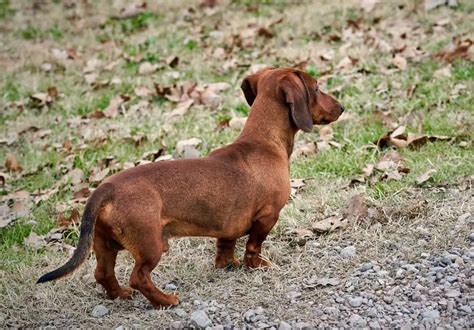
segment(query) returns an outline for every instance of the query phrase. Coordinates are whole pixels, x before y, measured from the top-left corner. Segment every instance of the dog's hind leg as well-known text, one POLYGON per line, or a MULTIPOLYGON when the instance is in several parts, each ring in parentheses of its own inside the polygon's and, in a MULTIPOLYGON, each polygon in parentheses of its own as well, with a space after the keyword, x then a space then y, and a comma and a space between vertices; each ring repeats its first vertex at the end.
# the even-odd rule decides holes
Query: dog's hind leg
POLYGON ((215 262, 215 268, 237 267, 241 266, 240 265, 240 261, 235 257, 234 252, 235 247, 237 240, 227 239, 223 239, 219 238, 216 243, 217 251, 215 262))
POLYGON ((114 268, 118 251, 116 248, 110 246, 101 234, 96 233, 94 237, 94 243, 93 247, 96 255, 97 263, 95 274, 96 281, 102 285, 106 291, 109 298, 114 300, 118 297, 124 299, 130 299, 134 289, 120 287, 116 277, 114 268))
POLYGON ((175 294, 166 294, 158 289, 154 284, 151 277, 151 273, 159 261, 163 252, 164 247, 161 227, 158 221, 148 226, 135 226, 134 236, 139 237, 138 244, 127 248, 131 252, 135 259, 135 265, 130 278, 130 283, 131 287, 139 291, 157 308, 176 305, 180 302, 175 294))
POLYGON ((267 216, 263 216, 257 219, 253 224, 250 230, 249 237, 246 246, 246 250, 244 258, 244 264, 245 268, 251 268, 270 267, 271 263, 265 260, 260 257, 261 251, 261 247, 263 242, 266 238, 268 234, 278 220, 278 216, 269 215, 267 216))

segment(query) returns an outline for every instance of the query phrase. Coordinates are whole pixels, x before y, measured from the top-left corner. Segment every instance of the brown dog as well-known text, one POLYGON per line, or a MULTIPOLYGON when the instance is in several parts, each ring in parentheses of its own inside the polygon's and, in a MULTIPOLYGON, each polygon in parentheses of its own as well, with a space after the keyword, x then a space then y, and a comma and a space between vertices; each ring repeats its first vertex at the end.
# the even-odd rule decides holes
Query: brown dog
POLYGON ((156 288, 151 279, 151 273, 159 261, 163 252, 169 250, 168 239, 172 237, 189 236, 208 236, 217 238, 216 267, 239 266, 240 262, 234 257, 234 249, 237 239, 248 234, 244 263, 246 268, 266 267, 271 265, 260 257, 262 243, 278 219, 280 211, 286 203, 290 193, 289 160, 293 147, 295 133, 300 129, 306 132, 311 131, 314 124, 327 124, 338 119, 344 109, 338 102, 318 89, 317 81, 307 74, 293 69, 278 68, 262 70, 245 78, 242 88, 251 110, 243 131, 235 142, 211 152, 206 158, 159 162, 135 167, 109 177, 96 189, 87 202, 82 220, 79 243, 72 257, 65 265, 41 277, 37 283, 53 280, 73 272, 88 256, 92 242, 97 260, 95 279, 104 287, 110 299, 130 297, 134 289, 139 290, 156 307, 175 305, 179 302, 176 295, 166 294, 156 288), (130 251, 136 262, 130 278, 130 288, 120 287, 114 272, 117 253, 122 249, 130 251))

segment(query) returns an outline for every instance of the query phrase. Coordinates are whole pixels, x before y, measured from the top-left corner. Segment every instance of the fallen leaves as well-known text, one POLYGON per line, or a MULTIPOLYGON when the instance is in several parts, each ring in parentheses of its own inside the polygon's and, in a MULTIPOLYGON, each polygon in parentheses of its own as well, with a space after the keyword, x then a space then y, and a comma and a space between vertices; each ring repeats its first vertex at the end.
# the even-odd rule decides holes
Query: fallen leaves
POLYGON ((332 232, 338 229, 341 229, 353 224, 355 224, 363 220, 369 216, 369 210, 366 199, 363 194, 359 194, 351 197, 347 203, 345 208, 342 210, 341 215, 334 215, 324 219, 317 222, 312 225, 312 229, 315 233, 320 234, 324 234, 332 232))
POLYGON ((8 154, 5 161, 5 166, 9 172, 22 172, 23 170, 23 168, 17 160, 14 154, 8 154))
POLYGON ((131 98, 125 95, 118 95, 111 100, 109 104, 103 111, 104 116, 109 118, 113 118, 117 116, 118 112, 119 109, 122 104, 127 101, 131 98))
POLYGON ((409 173, 410 169, 406 167, 405 163, 397 151, 391 150, 380 157, 379 161, 375 164, 367 164, 362 171, 363 175, 352 179, 349 185, 353 185, 361 183, 375 184, 375 183, 380 181, 401 180, 403 176, 409 173))
POLYGON ((397 148, 418 148, 424 145, 428 142, 443 141, 449 141, 454 140, 450 137, 446 136, 431 135, 410 133, 405 134, 406 126, 402 125, 393 130, 388 132, 383 135, 376 141, 374 143, 381 149, 393 146, 397 148))
POLYGON ((467 39, 462 40, 458 37, 454 38, 453 42, 444 49, 434 54, 433 58, 441 60, 450 63, 457 59, 468 59, 470 55, 469 54, 469 50, 473 43, 472 39, 467 38, 467 39))
POLYGON ((28 216, 30 209, 33 205, 31 195, 26 190, 20 190, 15 192, 1 197, 0 212, 0 228, 6 227, 8 225, 13 221, 19 218, 28 216))
POLYGON ((392 64, 401 70, 405 70, 407 66, 407 59, 402 56, 397 54, 393 59, 392 62, 392 64))
POLYGON ((47 89, 47 92, 43 92, 32 94, 30 97, 33 102, 33 105, 40 106, 45 106, 50 105, 53 101, 55 99, 59 96, 59 93, 56 87, 52 86, 47 89))
POLYGON ((182 155, 184 159, 195 158, 199 158, 200 154, 199 150, 197 150, 197 146, 201 145, 202 141, 200 139, 196 138, 190 138, 192 139, 182 140, 177 142, 175 150, 177 155, 182 155))
POLYGON ((156 71, 160 66, 159 64, 152 64, 149 62, 144 62, 139 65, 138 73, 141 75, 145 75, 150 74, 156 71))
POLYGON ((430 180, 437 171, 435 169, 431 169, 429 170, 423 174, 416 178, 416 183, 417 185, 421 185, 430 180))
POLYGON ((92 183, 99 183, 104 180, 107 176, 109 174, 110 170, 109 168, 105 168, 101 170, 99 169, 95 169, 93 173, 89 178, 89 182, 92 183))

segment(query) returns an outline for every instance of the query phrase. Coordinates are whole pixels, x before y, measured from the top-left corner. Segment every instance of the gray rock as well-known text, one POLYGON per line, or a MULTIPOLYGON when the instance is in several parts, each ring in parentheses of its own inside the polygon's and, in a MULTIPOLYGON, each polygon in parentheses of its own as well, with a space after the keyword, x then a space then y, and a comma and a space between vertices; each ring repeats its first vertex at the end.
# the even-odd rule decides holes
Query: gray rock
POLYGON ((291 325, 284 321, 281 321, 278 326, 278 330, 290 330, 292 329, 291 325))
POLYGON ((469 236, 469 240, 472 242, 474 242, 474 233, 471 233, 469 236))
POLYGON ((178 308, 176 308, 175 307, 174 312, 178 317, 185 317, 187 315, 186 311, 182 310, 184 309, 178 308))
POLYGON ((326 314, 333 315, 337 315, 335 316, 339 315, 340 311, 335 307, 330 307, 332 306, 324 308, 323 312, 326 314))
POLYGON ((174 321, 173 323, 172 321, 170 328, 173 329, 182 329, 183 327, 183 325, 181 321, 174 321))
POLYGON ((377 329, 382 327, 380 325, 379 322, 376 321, 372 321, 368 323, 369 328, 374 329, 374 328, 377 329))
POLYGON ((354 327, 364 327, 368 324, 367 323, 361 316, 357 314, 353 314, 350 318, 349 321, 351 326, 354 327))
POLYGON ((350 246, 343 248, 340 253, 343 258, 352 258, 356 256, 356 248, 353 246, 350 246))
POLYGON ((193 312, 190 317, 190 321, 193 326, 199 329, 203 329, 212 325, 212 322, 204 311, 200 310, 193 312))
POLYGON ((172 291, 177 290, 177 286, 173 283, 172 282, 167 284, 166 284, 164 288, 165 290, 172 291))
POLYGON ((446 290, 445 295, 446 297, 451 298, 455 298, 460 296, 461 294, 462 293, 458 290, 454 289, 449 289, 451 290, 446 290))
POLYGON ((251 309, 244 313, 243 317, 245 322, 249 323, 253 323, 255 320, 256 314, 254 310, 251 309))
POLYGON ((366 262, 368 263, 364 263, 361 267, 360 270, 363 272, 365 272, 372 269, 374 266, 375 265, 371 262, 366 262))
POLYGON ((360 297, 349 298, 349 303, 351 306, 352 307, 356 308, 361 306, 363 302, 363 299, 360 297))
POLYGON ((468 305, 462 305, 464 306, 460 306, 458 309, 463 312, 468 313, 466 314, 471 315, 472 311, 472 308, 468 305))
POLYGON ((298 322, 293 324, 292 329, 297 330, 305 330, 312 329, 315 328, 311 326, 311 324, 304 322, 298 322))
POLYGON ((108 314, 109 312, 109 310, 103 305, 99 305, 95 306, 91 313, 92 316, 98 318, 102 317, 108 314))
POLYGON ((441 316, 440 315, 439 311, 435 310, 428 310, 422 313, 422 317, 425 319, 437 319, 441 316))

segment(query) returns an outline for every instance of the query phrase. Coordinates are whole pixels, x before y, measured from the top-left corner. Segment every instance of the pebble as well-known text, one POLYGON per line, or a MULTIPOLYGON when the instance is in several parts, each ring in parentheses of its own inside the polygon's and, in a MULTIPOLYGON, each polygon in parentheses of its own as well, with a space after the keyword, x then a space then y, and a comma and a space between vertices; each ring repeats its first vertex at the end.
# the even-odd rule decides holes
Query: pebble
POLYGON ((109 310, 103 305, 99 305, 95 306, 91 313, 92 316, 98 318, 102 317, 108 314, 109 312, 109 310))
POLYGON ((174 291, 178 289, 178 287, 173 283, 169 283, 165 285, 164 289, 170 291, 174 291))
POLYGON ((278 330, 290 330, 292 329, 291 325, 284 321, 281 321, 278 326, 278 330))
POLYGON ((293 324, 292 329, 297 330, 304 330, 311 329, 315 328, 310 324, 305 322, 298 322, 293 324))
POLYGON ((474 232, 472 233, 470 233, 469 236, 469 240, 472 242, 474 242, 474 232))
POLYGON ((352 258, 356 256, 356 248, 353 246, 350 246, 343 248, 340 253, 343 258, 352 258))
POLYGON ((364 263, 361 267, 360 270, 363 272, 365 272, 372 269, 374 266, 375 265, 371 262, 366 262, 368 263, 364 263))
POLYGON ((187 315, 186 311, 182 310, 184 309, 178 308, 176 308, 175 307, 174 312, 178 317, 185 317, 187 315))
POLYGON ((424 312, 423 311, 422 316, 423 318, 432 319, 437 319, 441 316, 440 315, 439 311, 435 310, 428 310, 424 312))
POLYGON ((361 306, 363 301, 364 300, 360 297, 354 297, 356 298, 351 298, 349 299, 349 303, 352 307, 356 308, 361 306))
POLYGON ((190 319, 191 325, 199 329, 204 329, 212 325, 212 323, 208 316, 204 311, 200 310, 199 310, 192 313, 190 319))
POLYGON ((350 318, 349 321, 351 326, 354 327, 364 327, 368 324, 367 323, 361 316, 357 314, 353 314, 350 318))
POLYGON ((461 292, 460 291, 455 289, 450 289, 452 290, 446 290, 445 295, 446 297, 451 298, 455 298, 460 296, 461 294, 461 292))

